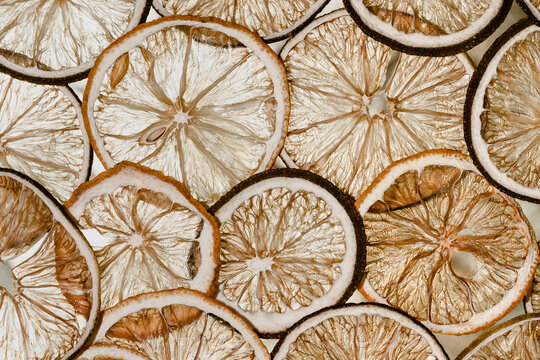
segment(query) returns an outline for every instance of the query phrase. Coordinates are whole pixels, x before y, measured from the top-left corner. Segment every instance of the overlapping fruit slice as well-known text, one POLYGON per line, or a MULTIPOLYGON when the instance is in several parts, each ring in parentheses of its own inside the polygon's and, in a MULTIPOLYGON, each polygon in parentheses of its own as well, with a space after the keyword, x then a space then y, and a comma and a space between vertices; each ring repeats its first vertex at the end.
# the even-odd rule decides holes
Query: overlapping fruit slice
POLYGON ((538 20, 540 20, 540 1, 538 0, 517 0, 517 2, 524 11, 530 16, 537 19, 538 20))
POLYGON ((344 0, 345 6, 354 18, 358 25, 370 36, 396 49, 412 54, 428 56, 443 56, 463 52, 480 43, 493 33, 504 20, 512 4, 512 0, 353 0, 344 0), (409 20, 403 22, 402 15, 408 16, 409 20), (426 32, 426 24, 429 24, 430 31, 426 32))
POLYGON ((0 66, 18 77, 44 83, 63 83, 85 77, 86 72, 92 67, 94 61, 101 51, 121 35, 138 24, 146 16, 148 5, 146 0, 80 0, 76 1, 54 0, 28 0, 24 1, 3 1, 0 5, 0 66))
POLYGON ((270 360, 269 354, 264 345, 250 326, 234 312, 219 302, 196 291, 185 289, 179 289, 139 295, 128 299, 105 312, 102 323, 96 335, 96 341, 119 344, 137 349, 153 360, 201 359, 210 360, 248 359, 259 360, 270 360))
POLYGON ((525 311, 528 313, 536 312, 540 312, 540 266, 538 266, 533 280, 532 286, 529 291, 525 299, 525 311))
POLYGON ((343 306, 328 308, 305 318, 280 339, 272 354, 274 360, 361 359, 430 360, 445 360, 449 358, 432 333, 419 323, 402 313, 382 305, 364 303, 366 304, 348 304, 343 306))
POLYGON ((0 285, 0 359, 38 359, 49 360, 68 359, 83 345, 93 328, 99 306, 99 276, 96 260, 85 238, 71 221, 58 202, 39 185, 25 176, 12 170, 0 169, 0 285))
POLYGON ((66 202, 66 207, 88 238, 97 258, 101 273, 101 303, 103 309, 110 307, 128 297, 142 293, 182 287, 192 288, 209 294, 213 292, 218 273, 219 251, 219 230, 214 219, 201 204, 194 200, 181 183, 156 171, 132 163, 121 163, 78 188, 71 199, 66 202))
POLYGON ((540 28, 525 20, 515 25, 500 37, 485 55, 474 77, 467 95, 467 103, 465 115, 465 130, 467 143, 476 165, 489 180, 511 195, 529 201, 540 202, 540 134, 538 133, 540 108, 540 28))
POLYGON ((459 354, 456 360, 495 360, 518 359, 536 359, 540 358, 540 313, 521 315, 491 329, 484 333, 459 354))
POLYGON ((97 344, 92 346, 85 350, 82 354, 77 357, 77 360, 151 360, 141 353, 137 351, 123 347, 115 345, 109 344, 97 344))
POLYGON ((346 11, 341 10, 319 18, 287 43, 281 54, 289 77, 291 93, 291 119, 282 157, 288 166, 310 170, 330 180, 354 198, 358 198, 376 176, 392 162, 428 149, 447 148, 466 152, 462 120, 466 92, 470 76, 474 69, 466 55, 437 58, 419 57, 394 52, 388 47, 368 37, 356 26, 346 11))
POLYGON ((11 168, 24 173, 37 181, 62 202, 69 198, 76 187, 87 179, 90 172, 91 150, 87 135, 83 131, 83 122, 79 101, 68 87, 61 87, 38 85, 18 80, 8 75, 0 73, 0 166, 11 168))
POLYGON ((209 210, 219 219, 222 241, 218 299, 237 311, 252 323, 257 332, 266 337, 276 337, 303 317, 326 306, 346 301, 358 284, 365 265, 365 237, 362 221, 352 203, 342 192, 331 183, 312 173, 296 169, 275 169, 256 175, 241 183, 209 210))
POLYGON ((211 205, 223 194, 242 180, 255 173, 271 167, 283 144, 289 113, 289 98, 286 74, 281 61, 261 39, 247 29, 231 23, 194 17, 172 16, 142 25, 124 36, 102 53, 92 71, 84 94, 83 113, 94 149, 107 169, 122 160, 136 162, 156 169, 183 182, 198 201, 211 205))
POLYGON ((441 150, 425 152, 395 163, 385 170, 356 203, 364 220, 367 238, 367 256, 366 275, 360 290, 370 300, 390 305, 406 312, 422 322, 433 331, 449 334, 462 334, 471 333, 492 325, 520 302, 530 286, 538 261, 538 247, 532 230, 517 203, 491 185, 479 174, 469 158, 457 152, 441 150), (440 191, 431 191, 432 186, 440 191), (411 205, 401 206, 402 202, 411 205), (432 179, 440 179, 438 183, 432 179))

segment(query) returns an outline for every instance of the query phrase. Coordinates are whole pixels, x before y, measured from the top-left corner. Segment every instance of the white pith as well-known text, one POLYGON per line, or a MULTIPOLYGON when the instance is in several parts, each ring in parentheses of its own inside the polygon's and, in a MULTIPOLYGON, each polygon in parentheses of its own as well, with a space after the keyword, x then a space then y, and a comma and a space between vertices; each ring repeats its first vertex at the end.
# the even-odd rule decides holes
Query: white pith
POLYGON ((147 357, 124 348, 112 345, 94 345, 89 348, 80 355, 79 354, 79 358, 87 358, 90 360, 98 356, 103 357, 105 356, 115 358, 119 360, 148 360, 147 357))
POLYGON ((530 1, 531 0, 523 0, 523 1, 527 7, 529 9, 536 19, 540 20, 540 13, 539 9, 534 6, 530 1))

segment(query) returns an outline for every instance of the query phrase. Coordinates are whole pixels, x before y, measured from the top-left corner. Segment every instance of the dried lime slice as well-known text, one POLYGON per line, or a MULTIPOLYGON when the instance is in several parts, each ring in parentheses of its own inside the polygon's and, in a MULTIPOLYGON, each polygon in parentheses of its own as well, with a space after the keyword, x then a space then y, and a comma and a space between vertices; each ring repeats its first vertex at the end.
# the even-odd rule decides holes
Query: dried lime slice
POLYGON ((92 346, 87 349, 80 355, 75 359, 80 360, 151 360, 141 353, 127 348, 115 345, 107 344, 97 344, 92 346))
POLYGON ((536 312, 540 312, 540 264, 536 270, 532 285, 525 299, 525 311, 528 313, 536 312))

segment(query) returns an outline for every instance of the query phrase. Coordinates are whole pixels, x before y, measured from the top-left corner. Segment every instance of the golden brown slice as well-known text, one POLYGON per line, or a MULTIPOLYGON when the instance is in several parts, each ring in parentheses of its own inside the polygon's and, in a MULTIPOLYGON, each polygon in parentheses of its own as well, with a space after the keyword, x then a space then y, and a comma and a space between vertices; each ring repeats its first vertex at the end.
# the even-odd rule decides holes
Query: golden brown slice
POLYGON ((128 348, 115 345, 107 344, 97 344, 92 346, 87 349, 80 355, 75 359, 80 360, 151 360, 141 353, 128 348))

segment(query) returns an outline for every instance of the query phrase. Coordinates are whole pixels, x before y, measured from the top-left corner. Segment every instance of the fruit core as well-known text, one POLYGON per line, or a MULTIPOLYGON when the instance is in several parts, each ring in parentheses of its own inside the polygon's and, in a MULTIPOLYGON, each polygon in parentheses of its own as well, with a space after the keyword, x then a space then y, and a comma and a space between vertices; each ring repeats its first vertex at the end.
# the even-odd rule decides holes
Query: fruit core
POLYGON ((250 259, 246 261, 246 265, 248 270, 255 274, 256 273, 263 272, 271 270, 274 261, 272 258, 266 257, 264 258, 256 257, 250 259))
POLYGON ((5 263, 1 261, 0 262, 0 287, 5 289, 10 295, 14 295, 15 287, 15 283, 14 279, 13 274, 10 267, 5 263))

